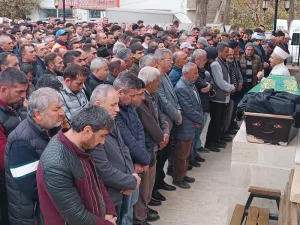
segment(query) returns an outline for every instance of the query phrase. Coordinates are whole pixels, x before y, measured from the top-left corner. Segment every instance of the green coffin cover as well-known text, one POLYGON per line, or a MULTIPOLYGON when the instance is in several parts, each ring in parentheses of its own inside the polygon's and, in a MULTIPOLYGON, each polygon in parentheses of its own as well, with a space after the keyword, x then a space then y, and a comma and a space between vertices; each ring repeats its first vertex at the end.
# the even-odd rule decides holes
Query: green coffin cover
POLYGON ((297 82, 295 77, 293 76, 271 75, 273 76, 271 76, 267 78, 265 78, 257 85, 248 92, 262 92, 266 89, 273 89, 277 91, 282 91, 287 92, 293 94, 300 95, 300 90, 297 82))

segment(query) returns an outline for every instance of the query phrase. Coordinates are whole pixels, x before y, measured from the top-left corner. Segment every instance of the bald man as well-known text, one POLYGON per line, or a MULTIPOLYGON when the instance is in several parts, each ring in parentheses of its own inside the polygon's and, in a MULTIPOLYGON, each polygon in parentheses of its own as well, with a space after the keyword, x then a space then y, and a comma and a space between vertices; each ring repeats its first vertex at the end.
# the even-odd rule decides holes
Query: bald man
POLYGON ((180 79, 182 76, 182 69, 185 64, 187 64, 188 60, 188 57, 186 53, 182 51, 178 51, 173 54, 173 62, 174 64, 170 73, 169 76, 172 83, 173 87, 175 87, 177 83, 180 79))

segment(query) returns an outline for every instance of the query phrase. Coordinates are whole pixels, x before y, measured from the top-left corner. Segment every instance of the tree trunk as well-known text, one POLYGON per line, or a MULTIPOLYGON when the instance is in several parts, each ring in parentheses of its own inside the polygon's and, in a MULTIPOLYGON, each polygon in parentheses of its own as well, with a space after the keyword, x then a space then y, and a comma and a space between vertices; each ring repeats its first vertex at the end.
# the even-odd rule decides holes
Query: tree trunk
POLYGON ((295 1, 293 0, 291 0, 290 3, 289 15, 288 24, 288 28, 290 28, 290 23, 291 25, 292 20, 294 20, 295 9, 294 5, 295 7, 295 1))
POLYGON ((229 24, 228 17, 229 19, 230 8, 231 10, 230 6, 231 4, 231 0, 226 0, 224 15, 223 20, 223 24, 225 25, 229 24))
POLYGON ((195 26, 198 27, 201 31, 206 25, 207 14, 208 0, 195 0, 196 2, 196 9, 195 26))

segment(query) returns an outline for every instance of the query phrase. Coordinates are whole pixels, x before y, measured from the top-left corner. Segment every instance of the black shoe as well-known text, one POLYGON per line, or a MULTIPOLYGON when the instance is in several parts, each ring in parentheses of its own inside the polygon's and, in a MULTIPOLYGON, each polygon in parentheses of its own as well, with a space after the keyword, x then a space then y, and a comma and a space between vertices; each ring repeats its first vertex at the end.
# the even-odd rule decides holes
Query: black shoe
POLYGON ((203 153, 209 153, 210 151, 210 150, 201 146, 197 151, 203 153))
POLYGON ((224 137, 227 138, 233 138, 227 133, 225 133, 224 137))
POLYGON ((233 138, 231 136, 230 138, 226 137, 221 140, 225 142, 225 143, 228 142, 232 142, 233 138))
POLYGON ((237 124, 233 125, 233 129, 238 130, 240 129, 240 126, 236 123, 237 124))
POLYGON ((149 213, 159 214, 157 213, 159 212, 155 210, 148 207, 147 206, 148 212, 149 213))
POLYGON ((177 188, 173 186, 168 184, 165 182, 164 183, 164 184, 158 188, 160 189, 168 191, 175 191, 176 189, 177 188))
POLYGON ((183 189, 189 189, 190 187, 190 186, 187 182, 183 180, 179 181, 175 181, 173 180, 172 184, 173 184, 183 189))
POLYGON ((187 171, 191 171, 193 168, 193 166, 192 165, 188 165, 187 171))
POLYGON ((197 153, 194 158, 195 161, 200 162, 205 162, 205 159, 203 158, 197 153))
POLYGON ((172 176, 173 172, 173 169, 167 169, 167 170, 166 174, 170 176, 172 176))
POLYGON ((182 179, 186 182, 189 183, 194 183, 195 182, 195 178, 190 177, 186 176, 182 179))
POLYGON ((190 160, 192 161, 189 161, 189 165, 193 166, 194 167, 201 167, 201 164, 194 160, 190 160))
POLYGON ((227 144, 225 140, 221 140, 218 142, 216 142, 222 145, 225 145, 226 147, 227 144))
POLYGON ((160 216, 157 214, 148 212, 147 215, 147 216, 146 220, 150 222, 152 222, 156 221, 160 219, 160 216))
POLYGON ((210 151, 215 152, 220 152, 220 149, 212 145, 207 146, 205 147, 208 148, 210 151))
POLYGON ((151 206, 158 206, 162 205, 162 202, 158 200, 152 198, 148 205, 151 206))
POLYGON ((152 198, 159 201, 166 201, 166 198, 157 190, 153 190, 152 194, 152 198))
POLYGON ((230 130, 229 131, 228 129, 227 134, 232 135, 236 135, 237 133, 237 131, 233 129, 230 130))

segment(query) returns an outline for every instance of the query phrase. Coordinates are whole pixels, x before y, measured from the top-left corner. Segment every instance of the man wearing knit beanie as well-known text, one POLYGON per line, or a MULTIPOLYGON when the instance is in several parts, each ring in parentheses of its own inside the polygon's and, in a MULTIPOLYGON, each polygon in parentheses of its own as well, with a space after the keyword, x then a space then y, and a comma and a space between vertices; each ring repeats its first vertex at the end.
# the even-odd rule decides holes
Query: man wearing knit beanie
POLYGON ((263 72, 263 65, 259 56, 254 53, 254 47, 253 43, 249 42, 248 42, 245 47, 245 53, 241 56, 240 61, 241 68, 243 73, 245 77, 244 84, 244 93, 246 93, 254 87, 258 82, 257 74, 258 75, 260 76, 263 72))

